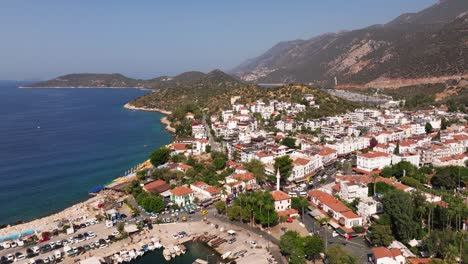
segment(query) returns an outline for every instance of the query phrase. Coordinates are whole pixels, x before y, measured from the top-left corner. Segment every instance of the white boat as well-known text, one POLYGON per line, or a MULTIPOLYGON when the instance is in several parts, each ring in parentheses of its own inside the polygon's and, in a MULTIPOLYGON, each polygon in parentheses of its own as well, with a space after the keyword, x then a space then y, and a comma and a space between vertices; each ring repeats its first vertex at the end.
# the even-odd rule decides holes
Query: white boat
POLYGON ((160 242, 156 242, 154 245, 155 248, 158 249, 162 248, 163 247, 161 243, 160 242))
POLYGON ((129 249, 129 257, 133 259, 135 259, 137 257, 135 252, 132 248, 130 251, 129 249))
POLYGON ((131 262, 132 258, 129 256, 125 256, 124 259, 125 262, 131 262))
POLYGON ((168 249, 170 253, 172 258, 175 258, 176 257, 176 253, 173 247, 173 245, 170 245, 168 248, 168 249))
POLYGON ((117 259, 118 264, 119 263, 122 263, 123 262, 123 258, 119 256, 117 259))
POLYGON ((182 254, 185 254, 186 252, 186 247, 182 244, 180 244, 179 247, 181 251, 182 254))
POLYGON ((174 245, 174 249, 177 256, 180 256, 181 252, 180 248, 178 248, 180 247, 176 245, 175 247, 174 245))
POLYGON ((171 260, 171 256, 170 252, 167 248, 163 250, 163 255, 166 261, 167 261, 171 260))
POLYGON ((229 251, 225 253, 221 256, 222 259, 226 259, 230 256, 232 252, 230 251, 229 251))
POLYGON ((153 243, 151 241, 148 245, 148 249, 152 251, 155 250, 155 247, 153 243))

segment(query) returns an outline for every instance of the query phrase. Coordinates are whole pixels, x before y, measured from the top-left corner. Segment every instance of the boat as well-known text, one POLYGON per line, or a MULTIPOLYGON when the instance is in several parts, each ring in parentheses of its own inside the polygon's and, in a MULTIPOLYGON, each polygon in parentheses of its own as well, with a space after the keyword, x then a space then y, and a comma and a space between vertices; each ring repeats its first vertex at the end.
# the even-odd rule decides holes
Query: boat
POLYGON ((119 263, 123 263, 123 258, 119 256, 117 259, 118 264, 119 263))
POLYGON ((172 258, 175 258, 176 257, 176 253, 172 245, 168 247, 168 249, 170 253, 172 258))
POLYGON ((156 242, 155 244, 154 242, 154 247, 157 249, 159 249, 163 247, 161 243, 160 242, 156 242))
POLYGON ((179 247, 181 251, 182 254, 185 254, 186 252, 186 247, 182 244, 180 244, 179 247))
POLYGON ((208 261, 200 259, 196 259, 192 264, 208 264, 208 261))
POLYGON ((148 245, 143 245, 142 248, 143 252, 145 252, 149 251, 149 249, 148 245))
POLYGON ((223 260, 228 258, 231 254, 233 252, 229 251, 225 253, 220 257, 223 259, 223 260))
POLYGON ((151 242, 150 242, 147 247, 148 247, 148 249, 152 251, 155 250, 155 247, 153 243, 151 242))
POLYGON ((130 250, 129 251, 129 257, 133 259, 137 258, 136 257, 136 254, 134 250, 132 249, 130 250))
POLYGON ((163 250, 163 255, 166 261, 167 261, 171 260, 171 256, 170 252, 167 248, 163 250))
POLYGON ((138 250, 136 251, 137 257, 139 257, 143 256, 145 252, 142 250, 138 250))
POLYGON ((131 262, 132 258, 131 257, 127 255, 128 256, 126 256, 122 259, 126 262, 131 262))
POLYGON ((177 245, 173 247, 177 256, 180 256, 181 252, 180 247, 179 249, 179 245, 178 247, 177 245))

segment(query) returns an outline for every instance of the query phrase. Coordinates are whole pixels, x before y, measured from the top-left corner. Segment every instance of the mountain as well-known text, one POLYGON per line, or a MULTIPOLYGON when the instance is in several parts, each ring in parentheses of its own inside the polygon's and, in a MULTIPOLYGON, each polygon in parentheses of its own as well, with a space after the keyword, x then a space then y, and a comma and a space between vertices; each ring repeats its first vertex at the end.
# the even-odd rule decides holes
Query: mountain
POLYGON ((120 74, 104 74, 84 73, 79 74, 70 74, 58 77, 47 81, 30 84, 25 86, 31 88, 53 88, 58 87, 62 88, 75 87, 97 87, 101 88, 114 87, 144 87, 145 82, 141 80, 132 79, 124 76, 120 74))
POLYGON ((263 83, 288 83, 292 82, 309 83, 317 83, 327 86, 334 86, 335 76, 340 88, 345 86, 392 88, 410 85, 444 82, 450 79, 459 79, 468 77, 468 60, 466 60, 468 43, 468 0, 444 0, 417 13, 409 14, 404 14, 384 25, 374 25, 362 29, 344 32, 324 34, 307 40, 297 40, 279 43, 263 54, 256 58, 248 60, 231 71, 242 80, 263 83))

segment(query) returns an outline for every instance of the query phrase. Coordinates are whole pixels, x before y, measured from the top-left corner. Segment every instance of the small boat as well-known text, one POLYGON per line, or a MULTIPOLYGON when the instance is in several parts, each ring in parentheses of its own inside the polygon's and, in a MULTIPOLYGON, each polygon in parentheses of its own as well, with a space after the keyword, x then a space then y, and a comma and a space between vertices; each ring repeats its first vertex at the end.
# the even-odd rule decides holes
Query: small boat
POLYGON ((166 261, 167 261, 171 260, 171 256, 170 252, 167 248, 163 250, 163 255, 166 261))
POLYGON ((220 257, 223 259, 223 260, 228 258, 231 254, 233 252, 229 251, 225 253, 220 257))
POLYGON ((131 257, 127 255, 127 256, 124 257, 124 261, 127 262, 131 262, 132 258, 131 257))
POLYGON ((196 259, 192 264, 207 264, 209 263, 205 260, 200 259, 196 259))
POLYGON ((179 247, 181 251, 182 254, 185 254, 186 252, 186 247, 182 244, 180 244, 179 247))
POLYGON ((178 248, 180 247, 176 245, 175 247, 174 245, 174 249, 175 251, 177 256, 180 256, 181 252, 180 248, 178 248))
POLYGON ((119 263, 123 263, 123 258, 119 256, 117 259, 118 264, 119 263))
POLYGON ((142 248, 143 251, 145 252, 149 251, 149 249, 148 245, 143 245, 142 248))
POLYGON ((133 259, 137 258, 136 257, 136 254, 134 250, 132 248, 129 252, 129 255, 128 256, 133 259))
POLYGON ((170 253, 172 258, 175 258, 176 257, 176 253, 173 247, 174 246, 169 246, 168 249, 170 253))
POLYGON ((154 245, 155 248, 158 249, 162 248, 162 244, 160 242, 156 242, 154 245))
POLYGON ((149 250, 153 251, 155 248, 154 244, 151 242, 150 242, 147 247, 148 247, 149 250))

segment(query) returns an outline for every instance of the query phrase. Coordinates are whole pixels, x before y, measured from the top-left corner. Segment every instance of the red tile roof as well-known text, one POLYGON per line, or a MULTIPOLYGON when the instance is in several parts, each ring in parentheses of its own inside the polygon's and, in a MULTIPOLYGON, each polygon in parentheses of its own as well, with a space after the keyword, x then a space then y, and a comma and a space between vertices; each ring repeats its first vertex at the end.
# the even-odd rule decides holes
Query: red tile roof
POLYGON ((170 189, 170 187, 165 181, 161 180, 157 180, 144 185, 143 189, 147 191, 147 192, 154 193, 161 193, 169 189, 170 189))
POLYGON ((233 175, 232 178, 236 179, 240 181, 249 181, 254 179, 255 178, 253 174, 254 173, 248 172, 246 173, 241 173, 233 175))
POLYGON ((190 194, 193 192, 190 188, 183 186, 179 186, 181 187, 177 187, 171 190, 171 193, 174 195, 178 196, 182 196, 190 194))
POLYGON ((282 210, 284 211, 279 211, 277 212, 278 216, 288 216, 296 214, 298 214, 298 211, 296 209, 290 208, 292 209, 282 210))
POLYGON ((336 150, 331 148, 325 147, 325 148, 321 150, 318 154, 318 155, 322 156, 326 156, 337 152, 336 150))
POLYGON ((370 159, 372 158, 385 157, 389 157, 390 155, 390 154, 382 152, 374 151, 375 152, 370 152, 357 155, 359 156, 370 159))
POLYGON ((293 161, 293 165, 296 165, 303 166, 307 165, 310 161, 309 159, 302 158, 298 158, 293 161))
POLYGON ((277 191, 273 191, 270 193, 275 201, 279 201, 286 200, 290 199, 290 196, 287 194, 279 190, 275 190, 277 191))
POLYGON ((385 247, 381 246, 382 247, 378 247, 372 248, 373 253, 376 259, 387 258, 385 257, 392 258, 393 260, 393 255, 391 251, 385 247))
POLYGON ((174 143, 172 146, 173 149, 177 151, 186 150, 186 144, 180 143, 174 143))
POLYGON ((336 199, 336 198, 329 194, 319 190, 313 190, 308 193, 309 197, 312 197, 316 199, 321 203, 332 209, 334 211, 340 213, 345 217, 349 219, 359 218, 359 216, 352 212, 350 208, 346 207, 342 202, 336 199))

